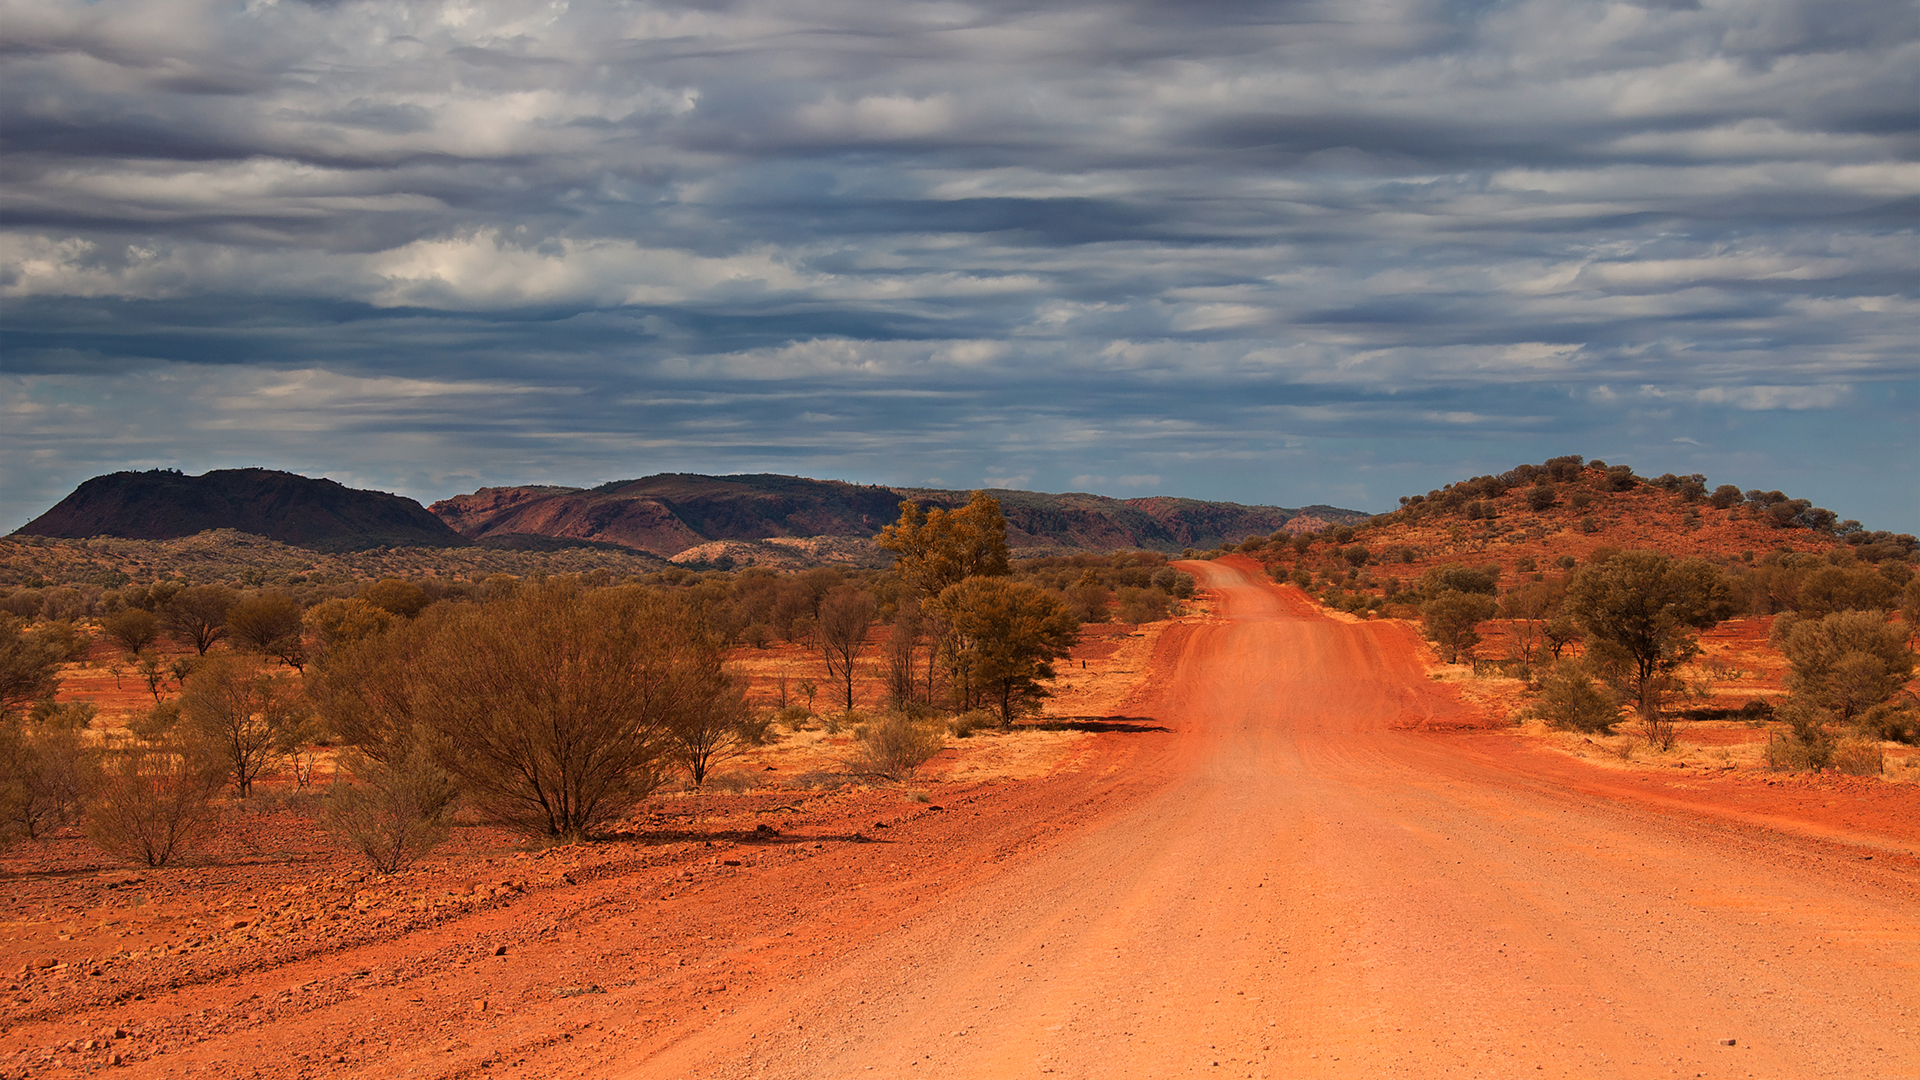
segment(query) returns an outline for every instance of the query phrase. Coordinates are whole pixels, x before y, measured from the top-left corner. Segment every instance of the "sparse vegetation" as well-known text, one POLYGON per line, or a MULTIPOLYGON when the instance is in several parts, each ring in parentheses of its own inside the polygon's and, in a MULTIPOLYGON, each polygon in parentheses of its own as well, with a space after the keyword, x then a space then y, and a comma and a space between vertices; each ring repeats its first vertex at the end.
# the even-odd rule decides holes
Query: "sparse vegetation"
POLYGON ((201 844, 216 815, 212 797, 226 781, 225 763, 204 748, 186 740, 168 739, 155 742, 139 741, 117 747, 106 755, 92 784, 87 806, 88 838, 103 851, 154 867, 166 867, 201 844))
POLYGON ((874 721, 856 726, 855 740, 859 749, 856 767, 862 772, 878 775, 897 782, 906 783, 919 768, 944 748, 944 739, 939 726, 901 711, 890 711, 874 721))
POLYGON ((448 834, 448 814, 458 795, 452 779, 423 744, 414 743, 388 763, 363 757, 349 763, 350 781, 337 785, 330 795, 324 817, 329 831, 344 845, 361 854, 376 871, 389 874, 409 866, 443 842, 448 834))

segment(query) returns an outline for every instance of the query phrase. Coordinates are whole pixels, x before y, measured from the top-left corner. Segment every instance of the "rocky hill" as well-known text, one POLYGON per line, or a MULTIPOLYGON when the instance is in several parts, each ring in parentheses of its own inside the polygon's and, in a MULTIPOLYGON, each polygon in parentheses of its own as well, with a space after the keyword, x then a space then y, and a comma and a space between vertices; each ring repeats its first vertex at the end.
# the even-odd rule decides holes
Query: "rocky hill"
POLYGON ((435 547, 465 546, 472 543, 413 500, 383 492, 349 488, 334 481, 273 470, 252 468, 210 471, 195 477, 173 470, 115 473, 92 478, 47 512, 18 530, 16 535, 61 538, 116 537, 145 540, 167 540, 192 536, 209 530, 230 529, 317 551, 352 551, 384 546, 435 547))
MULTIPOLYGON (((587 489, 541 486, 489 488, 432 504, 430 510, 466 537, 497 542, 508 536, 529 535, 616 543, 670 557, 719 541, 753 541, 780 538, 870 538, 898 516, 898 503, 909 498, 931 507, 963 505, 965 491, 867 486, 770 474, 715 477, 692 474, 664 474, 587 489)), ((1172 552, 1288 530, 1312 530, 1367 520, 1364 513, 1321 506, 1296 509, 1170 498, 1120 500, 1093 495, 994 490, 1008 519, 1010 546, 1019 549, 1107 550, 1133 547, 1172 552)))

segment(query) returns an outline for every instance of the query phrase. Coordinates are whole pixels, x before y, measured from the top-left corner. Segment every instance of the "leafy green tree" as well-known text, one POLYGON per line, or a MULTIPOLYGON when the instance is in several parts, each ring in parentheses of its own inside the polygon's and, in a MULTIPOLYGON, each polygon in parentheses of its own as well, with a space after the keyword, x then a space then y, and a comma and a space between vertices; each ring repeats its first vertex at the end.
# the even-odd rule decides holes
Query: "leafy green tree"
POLYGON ((939 596, 946 588, 969 577, 1002 577, 1010 573, 1005 520, 998 501, 984 491, 973 491, 966 506, 952 512, 939 508, 927 511, 911 500, 901 502, 899 520, 883 528, 876 539, 878 546, 896 554, 895 570, 924 596, 939 596))
POLYGON ((1814 568, 1798 578, 1794 607, 1802 614, 1815 617, 1848 610, 1888 610, 1894 606, 1899 588, 1892 580, 1869 567, 1848 567, 1828 565, 1814 568))
POLYGON ((954 639, 951 658, 962 693, 976 691, 998 704, 1003 727, 1010 727, 1017 713, 1035 708, 1048 692, 1041 684, 1056 677, 1052 661, 1068 656, 1079 635, 1079 625, 1065 605, 1053 595, 1034 586, 992 577, 971 577, 943 589, 935 605, 954 639))
POLYGON ((1568 586, 1567 609, 1581 623, 1590 655, 1621 670, 1625 689, 1648 724, 1659 721, 1661 695, 1672 687, 1671 676, 1698 653, 1697 631, 1719 624, 1729 613, 1730 590, 1715 566, 1698 558, 1675 559, 1657 552, 1642 550, 1616 554, 1603 564, 1588 563, 1575 572, 1568 586))
POLYGON ((1912 708, 1896 698, 1915 672, 1915 657, 1907 648, 1903 628, 1890 624, 1880 611, 1841 611, 1815 619, 1800 619, 1784 615, 1775 625, 1774 640, 1790 663, 1787 683, 1792 699, 1825 713, 1833 724, 1862 727, 1878 737, 1912 741, 1915 737, 1915 719, 1912 708))
POLYGON ((1445 588, 1424 602, 1421 607, 1424 633, 1439 649, 1445 662, 1457 663, 1463 654, 1471 656, 1472 648, 1480 642, 1477 625, 1495 615, 1496 603, 1494 596, 1445 588))
POLYGON ((205 658, 197 667, 180 700, 182 723, 224 762, 230 779, 243 799, 249 796, 260 773, 292 752, 313 734, 312 713, 297 684, 286 677, 266 672, 247 659, 234 654, 224 653, 205 658))
POLYGON ((184 588, 170 600, 162 610, 161 621, 170 635, 183 643, 192 644, 203 657, 213 644, 227 635, 226 619, 236 600, 234 591, 222 585, 201 585, 184 588))

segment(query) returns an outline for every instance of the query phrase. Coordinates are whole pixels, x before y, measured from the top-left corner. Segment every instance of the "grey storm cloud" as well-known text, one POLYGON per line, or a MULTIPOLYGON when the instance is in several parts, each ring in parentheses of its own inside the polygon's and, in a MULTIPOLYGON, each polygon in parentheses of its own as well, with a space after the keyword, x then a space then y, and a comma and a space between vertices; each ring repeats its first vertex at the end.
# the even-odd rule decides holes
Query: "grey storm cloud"
POLYGON ((271 464, 436 498, 481 482, 587 482, 667 469, 801 471, 881 482, 1032 485, 1378 507, 1443 480, 1571 450, 1802 493, 1870 524, 1920 528, 1912 467, 1920 330, 1920 9, 1907 0, 1866 1, 1135 3, 360 3, 0 0, 0 327, 5 518, 18 525, 95 471, 149 465, 271 464))

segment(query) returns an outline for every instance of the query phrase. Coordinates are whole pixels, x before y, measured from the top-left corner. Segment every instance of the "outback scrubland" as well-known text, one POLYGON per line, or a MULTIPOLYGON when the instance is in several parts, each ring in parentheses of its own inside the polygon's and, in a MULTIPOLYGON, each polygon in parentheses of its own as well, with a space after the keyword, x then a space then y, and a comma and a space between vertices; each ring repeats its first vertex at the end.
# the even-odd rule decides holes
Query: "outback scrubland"
MULTIPOLYGON (((1296 1074, 1430 1076, 1470 1062, 1530 1060, 1528 1036, 1485 1019, 1498 1050, 1460 1043, 1439 1013, 1405 1020, 1423 1033, 1413 1057, 1380 1058, 1397 1040, 1346 1021, 1319 1030, 1286 1022, 1288 985, 1303 1016, 1362 990, 1335 969, 1352 951, 1406 965, 1366 930, 1388 919, 1306 889, 1314 879, 1364 891, 1348 856, 1289 846, 1339 831, 1325 814, 1350 798, 1329 779, 1392 747, 1352 780, 1393 806, 1432 780, 1581 796, 1684 832, 1730 816, 1773 823, 1715 860, 1764 850, 1832 881, 1836 842, 1868 842, 1870 869, 1844 864, 1863 896, 1908 891, 1919 862, 1914 538, 1867 530, 1779 492, 1710 489, 1702 476, 1649 478, 1572 456, 1404 499, 1402 508, 1358 525, 1254 535, 1186 558, 1150 552, 1011 557, 997 502, 930 508, 912 502, 873 540, 895 559, 889 568, 715 569, 586 546, 555 551, 385 550, 324 555, 231 534, 189 540, 11 540, 0 599, 0 872, 10 881, 0 945, 0 1076, 86 1072, 121 1065, 159 1073, 674 1075, 682 1068, 840 1076, 843 1068, 904 1067, 916 1022, 952 1027, 950 1069, 1097 1073, 1101 1055, 1001 1047, 967 1057, 972 1009, 1053 1009, 1043 947, 992 913, 1049 896, 1045 918, 1068 952, 1136 985, 1147 970, 1181 972, 1170 994, 1207 1014, 1208 1051, 1176 1037, 1131 1041, 1148 999, 1075 1012, 1142 1075, 1218 1069, 1222 1059, 1296 1074), (904 973, 945 954, 935 939, 902 938, 916 911, 972 930, 996 974, 958 977, 942 995, 904 973), (1205 937, 1236 890, 1275 886, 1246 910, 1267 958, 1210 962, 1201 946, 1171 946, 1183 917, 1205 937), (1100 928, 1099 908, 1143 905, 1168 921, 1151 941, 1100 928), (1088 879, 1142 884, 1125 896, 1060 884, 1064 866, 1088 879), (1262 809, 1229 826, 1212 799, 1254 799, 1262 809), (1293 937, 1298 919, 1328 918, 1329 936, 1293 937), (1202 761, 1236 785, 1192 788, 1202 761), (1191 866, 1189 848, 1237 854, 1191 866)), ((1490 957, 1471 934, 1430 904, 1400 911, 1457 961, 1490 957)), ((1543 1051, 1566 1075, 1648 1075, 1636 1059, 1543 1051)), ((1639 851, 1649 892, 1675 893, 1659 852, 1639 851)), ((1578 1035, 1629 1052, 1594 1005, 1578 1035)), ((1888 1003, 1854 1010, 1898 1044, 1888 1003)), ((1800 974, 1806 992, 1833 986, 1839 961, 1800 974)), ((1720 887, 1739 891, 1746 871, 1729 869, 1720 887)))

